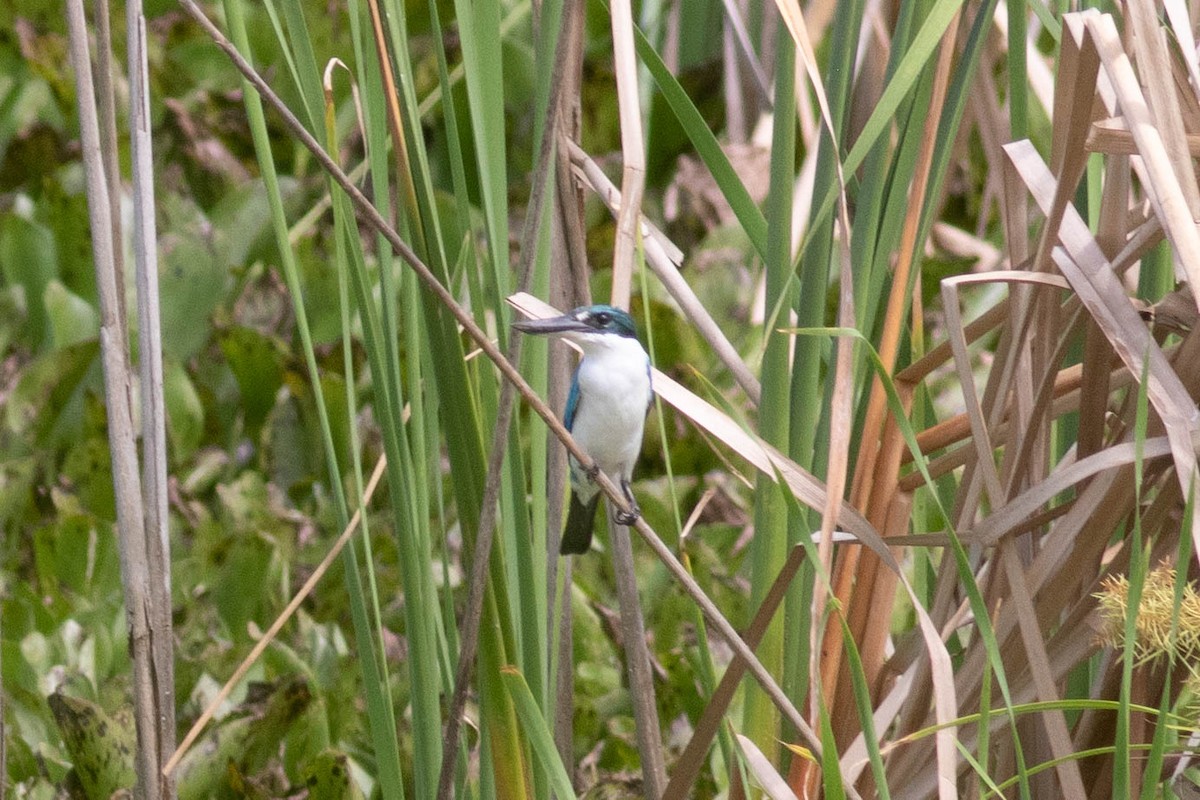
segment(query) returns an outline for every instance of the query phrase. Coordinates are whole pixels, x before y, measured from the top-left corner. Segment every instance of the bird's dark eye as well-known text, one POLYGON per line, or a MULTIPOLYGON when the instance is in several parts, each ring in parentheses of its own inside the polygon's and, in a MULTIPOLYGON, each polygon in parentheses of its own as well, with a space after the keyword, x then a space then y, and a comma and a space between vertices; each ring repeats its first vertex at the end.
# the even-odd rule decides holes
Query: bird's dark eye
POLYGON ((594 317, 595 322, 601 327, 607 326, 612 320, 612 316, 607 312, 599 312, 594 317))

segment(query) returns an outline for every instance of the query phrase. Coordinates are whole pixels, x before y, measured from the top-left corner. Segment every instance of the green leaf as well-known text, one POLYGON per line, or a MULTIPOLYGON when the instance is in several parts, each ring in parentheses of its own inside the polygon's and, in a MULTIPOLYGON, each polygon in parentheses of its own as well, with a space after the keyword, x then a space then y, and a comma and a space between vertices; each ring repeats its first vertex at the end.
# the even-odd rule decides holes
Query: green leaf
POLYGON ((33 550, 40 588, 46 596, 61 599, 61 593, 65 590, 81 594, 88 590, 88 559, 79 556, 89 552, 93 545, 94 527, 86 517, 80 515, 62 516, 52 524, 37 530, 33 537, 33 550))
POLYGON ((212 313, 224 297, 226 281, 226 269, 213 252, 211 243, 186 230, 171 236, 164 236, 161 248, 160 290, 164 356, 183 362, 197 354, 207 341, 210 334, 212 313))
POLYGON ((40 301, 28 302, 33 298, 42 298, 49 282, 58 277, 57 250, 51 230, 37 223, 12 214, 0 218, 0 266, 4 279, 9 285, 23 288, 27 302, 29 318, 28 337, 30 345, 35 348, 41 345, 49 334, 46 312, 40 301))
POLYGON ((281 559, 279 552, 282 546, 290 541, 290 525, 279 518, 272 509, 270 495, 265 481, 259 473, 247 470, 232 482, 218 485, 216 491, 222 507, 220 518, 222 527, 230 536, 212 555, 219 573, 212 590, 217 610, 232 630, 240 634, 249 620, 259 618, 272 603, 281 559), (251 592, 248 587, 257 587, 251 592))
POLYGON ((7 352, 10 346, 29 326, 27 303, 24 288, 20 286, 9 286, 0 288, 0 351, 7 352))
POLYGON ((167 411, 167 431, 171 447, 171 454, 175 463, 187 462, 201 443, 204 432, 204 408, 194 384, 184 368, 176 362, 166 361, 163 368, 164 403, 167 411))
POLYGON ((77 435, 82 426, 82 416, 79 403, 73 402, 96 362, 99 348, 97 342, 92 340, 56 350, 36 360, 24 369, 5 405, 5 426, 25 447, 46 446, 60 435, 77 435))
POLYGON ((531 746, 533 753, 549 776, 551 788, 560 800, 576 797, 568 774, 559 756, 551 733, 545 719, 522 674, 514 667, 509 666, 501 670, 502 679, 513 702, 523 731, 531 746))
POLYGON ((95 338, 98 334, 99 326, 99 316, 95 308, 85 300, 69 291, 59 280, 53 279, 47 284, 43 294, 43 300, 54 347, 62 347, 95 338))
POLYGON ((318 755, 304 770, 304 784, 308 791, 309 800, 357 800, 363 796, 361 791, 352 779, 348 755, 337 750, 327 749, 318 755))
POLYGON ((187 753, 176 770, 179 800, 200 800, 216 795, 227 782, 228 766, 232 762, 239 774, 251 774, 261 769, 278 749, 280 742, 296 722, 302 718, 312 699, 307 683, 301 679, 293 679, 277 688, 247 715, 221 724, 187 753))
POLYGON ((229 265, 247 265, 258 256, 265 256, 270 243, 268 236, 271 217, 265 186, 261 181, 253 181, 231 188, 211 210, 210 215, 213 228, 221 232, 216 241, 218 257, 229 265))
POLYGON ((274 404, 276 395, 282 384, 286 354, 282 343, 251 328, 236 325, 220 334, 219 345, 237 381, 242 400, 242 406, 247 431, 257 432, 274 404))
POLYGON ((96 703, 55 692, 47 699, 73 761, 75 772, 88 797, 92 800, 106 800, 119 789, 132 789, 135 779, 133 762, 136 745, 136 736, 131 716, 127 712, 110 718, 96 703))
POLYGON ((114 520, 116 516, 115 498, 112 481, 111 449, 107 439, 102 433, 93 433, 71 443, 64 457, 61 469, 63 478, 74 487, 74 494, 81 507, 104 519, 114 520))

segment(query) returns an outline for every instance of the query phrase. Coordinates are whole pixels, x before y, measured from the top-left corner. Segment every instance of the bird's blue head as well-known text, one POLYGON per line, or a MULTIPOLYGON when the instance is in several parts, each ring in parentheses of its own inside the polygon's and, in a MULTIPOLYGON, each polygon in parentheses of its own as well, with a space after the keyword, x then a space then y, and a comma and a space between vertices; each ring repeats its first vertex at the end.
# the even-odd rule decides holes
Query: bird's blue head
POLYGON ((537 334, 548 334, 571 335, 604 334, 637 339, 636 326, 628 312, 610 305, 599 304, 579 307, 561 316, 542 320, 524 320, 513 323, 513 327, 526 333, 537 334))

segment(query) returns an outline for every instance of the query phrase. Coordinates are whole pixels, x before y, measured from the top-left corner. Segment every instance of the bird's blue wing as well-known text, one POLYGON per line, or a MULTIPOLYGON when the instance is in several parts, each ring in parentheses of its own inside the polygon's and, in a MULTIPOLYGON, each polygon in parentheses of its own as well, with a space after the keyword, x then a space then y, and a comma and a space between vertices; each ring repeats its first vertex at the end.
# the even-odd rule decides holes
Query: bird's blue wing
POLYGON ((569 393, 564 414, 564 425, 568 431, 573 430, 573 424, 578 408, 580 397, 578 374, 578 368, 573 375, 569 393))

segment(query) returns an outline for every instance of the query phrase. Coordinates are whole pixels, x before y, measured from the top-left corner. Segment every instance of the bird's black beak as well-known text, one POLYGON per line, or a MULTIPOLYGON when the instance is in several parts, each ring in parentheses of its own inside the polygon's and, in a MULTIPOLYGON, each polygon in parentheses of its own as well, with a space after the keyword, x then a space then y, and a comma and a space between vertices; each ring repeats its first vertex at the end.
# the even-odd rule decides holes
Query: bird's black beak
POLYGON ((571 332, 594 332, 594 328, 570 315, 561 316, 547 319, 527 320, 516 321, 511 326, 527 334, 543 335, 571 332))

